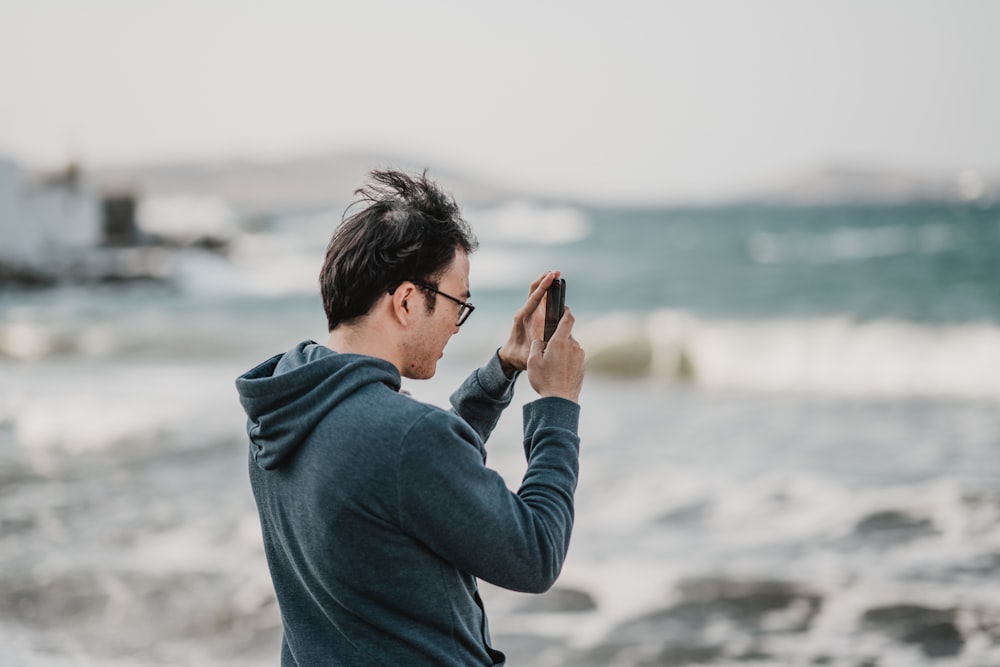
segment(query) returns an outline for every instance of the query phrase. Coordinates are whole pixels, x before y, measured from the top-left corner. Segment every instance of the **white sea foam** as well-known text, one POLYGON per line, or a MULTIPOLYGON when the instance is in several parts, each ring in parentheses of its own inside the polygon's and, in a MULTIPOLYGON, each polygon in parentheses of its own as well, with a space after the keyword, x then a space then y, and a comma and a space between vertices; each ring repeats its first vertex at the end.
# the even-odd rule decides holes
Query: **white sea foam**
POLYGON ((708 320, 677 311, 659 311, 644 319, 615 318, 598 324, 578 336, 589 345, 592 366, 599 370, 631 374, 647 374, 674 380, 686 379, 701 387, 782 392, 806 392, 835 395, 1000 398, 1000 375, 987 370, 1000 367, 1000 326, 989 322, 953 324, 925 324, 896 320, 857 321, 847 317, 792 318, 757 320, 708 320))
MULTIPOLYGON (((911 648, 874 633, 858 632, 866 611, 879 607, 912 604, 937 609, 963 607, 970 616, 965 634, 970 640, 961 665, 976 664, 974 656, 996 657, 996 648, 976 645, 980 615, 989 613, 998 590, 979 579, 964 580, 947 572, 993 552, 998 539, 996 502, 970 503, 965 486, 951 477, 910 485, 850 487, 823 475, 780 471, 760 476, 743 476, 726 467, 663 465, 655 470, 636 461, 634 475, 618 480, 606 478, 603 462, 590 460, 590 474, 578 491, 578 518, 571 555, 559 585, 588 592, 598 605, 593 611, 548 618, 536 633, 563 637, 573 648, 585 648, 615 638, 615 627, 646 613, 663 611, 680 602, 679 591, 683 582, 705 577, 725 583, 783 581, 823 600, 810 633, 774 637, 784 655, 800 654, 806 662, 823 653, 845 657, 873 654, 893 657, 885 664, 904 665, 931 664, 911 648), (873 516, 896 511, 927 518, 934 530, 882 540, 877 536, 858 534, 858 527, 873 516), (694 521, 675 523, 658 519, 694 503, 706 506, 694 521)), ((537 618, 517 615, 517 605, 491 589, 485 593, 497 615, 492 624, 500 633, 531 633, 537 618)), ((805 611, 793 605, 765 616, 764 626, 788 627, 805 611)), ((738 641, 730 633, 720 643, 738 641)))
POLYGON ((40 465, 65 453, 89 453, 125 446, 167 446, 177 448, 195 448, 241 435, 242 417, 231 382, 238 372, 234 365, 197 363, 184 365, 175 363, 113 367, 103 366, 98 373, 91 365, 55 368, 10 367, 0 382, 0 395, 8 398, 0 404, 0 422, 10 422, 17 444, 40 465))
POLYGON ((13 322, 0 327, 0 356, 5 356, 17 359, 28 360, 37 359, 48 355, 52 348, 52 342, 43 327, 31 323, 13 322))
POLYGON ((237 232, 237 215, 230 205, 222 199, 217 197, 172 196, 144 197, 140 202, 136 215, 139 226, 145 231, 182 242, 192 242, 198 239, 207 237, 225 240, 232 238, 237 232))
POLYGON ((322 250, 304 246, 295 238, 287 235, 265 234, 245 234, 234 242, 228 259, 207 252, 191 251, 178 254, 175 260, 175 282, 186 291, 195 294, 221 294, 250 295, 267 297, 282 296, 309 295, 317 293, 319 272, 323 257, 322 250))
POLYGON ((888 257, 912 252, 931 254, 948 250, 955 245, 955 230, 947 224, 940 223, 917 226, 907 225, 885 225, 871 228, 849 227, 820 231, 755 232, 748 240, 748 252, 755 262, 763 264, 796 263, 827 264, 888 257))
POLYGON ((519 288, 526 288, 530 283, 543 269, 533 257, 525 253, 511 250, 491 249, 481 249, 476 253, 475 258, 470 267, 470 281, 473 291, 478 289, 519 288))
POLYGON ((564 244, 582 240, 590 234, 590 223, 584 213, 574 207, 564 206, 544 206, 522 201, 514 201, 493 208, 468 211, 465 217, 470 220, 478 237, 484 240, 499 242, 515 242, 546 245, 564 244))
POLYGON ((36 361, 47 357, 77 355, 88 357, 106 356, 122 348, 129 337, 108 324, 98 322, 69 324, 65 322, 47 323, 35 321, 16 321, 7 323, 0 323, 0 358, 5 357, 20 361, 36 361))

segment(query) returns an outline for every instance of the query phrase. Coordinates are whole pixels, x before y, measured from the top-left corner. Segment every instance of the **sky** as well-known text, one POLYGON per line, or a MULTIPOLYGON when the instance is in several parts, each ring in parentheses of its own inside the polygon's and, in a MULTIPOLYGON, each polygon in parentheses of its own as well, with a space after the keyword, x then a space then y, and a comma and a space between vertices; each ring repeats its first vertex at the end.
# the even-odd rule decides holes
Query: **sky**
POLYGON ((507 0, 503 2, 372 0, 345 2, 326 0, 0 0, 0 153, 35 168, 51 168, 73 158, 85 166, 239 158, 266 159, 330 152, 371 152, 437 168, 458 169, 503 187, 601 201, 644 202, 740 195, 811 169, 839 166, 919 171, 1000 173, 1000 2, 993 0, 798 0, 588 1, 507 0))

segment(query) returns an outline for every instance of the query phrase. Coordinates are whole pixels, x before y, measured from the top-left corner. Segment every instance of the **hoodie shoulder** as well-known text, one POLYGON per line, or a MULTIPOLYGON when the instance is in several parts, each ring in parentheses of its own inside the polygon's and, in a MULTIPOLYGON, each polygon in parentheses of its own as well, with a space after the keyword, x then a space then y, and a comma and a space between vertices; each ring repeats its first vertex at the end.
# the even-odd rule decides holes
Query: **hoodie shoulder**
POLYGON ((394 365, 384 360, 363 355, 341 354, 310 341, 304 341, 285 353, 270 358, 237 378, 236 385, 241 403, 247 415, 247 428, 254 460, 264 469, 275 469, 296 449, 317 424, 337 405, 363 387, 379 383, 397 393, 400 387, 400 376, 394 365))

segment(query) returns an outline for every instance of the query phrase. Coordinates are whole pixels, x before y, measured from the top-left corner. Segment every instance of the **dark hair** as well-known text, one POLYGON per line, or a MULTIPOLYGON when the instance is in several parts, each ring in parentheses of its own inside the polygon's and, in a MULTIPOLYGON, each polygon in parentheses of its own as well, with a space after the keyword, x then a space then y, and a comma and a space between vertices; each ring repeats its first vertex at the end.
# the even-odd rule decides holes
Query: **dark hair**
MULTIPOLYGON (((392 291, 405 280, 420 281, 436 287, 438 277, 451 265, 458 247, 471 254, 479 245, 453 198, 428 179, 426 170, 419 176, 411 176, 396 170, 371 171, 369 183, 354 193, 362 197, 345 210, 344 219, 331 238, 320 275, 320 286, 329 330, 367 314, 382 295, 392 291), (352 208, 363 203, 365 208, 348 216, 352 208)), ((434 301, 430 299, 428 308, 432 310, 434 301)))

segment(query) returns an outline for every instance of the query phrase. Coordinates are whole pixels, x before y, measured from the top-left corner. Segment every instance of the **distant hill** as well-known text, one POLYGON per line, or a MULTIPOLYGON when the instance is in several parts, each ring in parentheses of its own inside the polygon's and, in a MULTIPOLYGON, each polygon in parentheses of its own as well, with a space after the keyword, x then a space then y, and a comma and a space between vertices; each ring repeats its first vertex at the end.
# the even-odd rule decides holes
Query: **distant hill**
MULTIPOLYGON (((106 192, 134 192, 141 195, 171 195, 220 196, 246 213, 264 213, 269 211, 295 209, 313 209, 344 206, 354 200, 354 191, 361 186, 372 169, 391 167, 413 172, 420 172, 429 165, 418 165, 406 160, 356 154, 339 155, 333 154, 306 156, 273 161, 243 160, 181 163, 92 169, 87 171, 87 180, 100 190, 106 192)), ((430 164, 429 176, 454 195, 460 203, 482 204, 499 202, 511 198, 514 194, 488 185, 453 169, 439 169, 430 164)))
MULTIPOLYGON (((408 159, 353 153, 311 155, 278 160, 233 160, 90 169, 86 173, 86 179, 102 192, 130 191, 142 195, 201 195, 222 197, 244 213, 255 214, 281 210, 343 207, 354 199, 354 191, 364 183, 367 174, 372 168, 393 167, 416 172, 430 165, 429 175, 463 205, 487 205, 515 199, 539 200, 539 195, 506 190, 476 178, 471 171, 451 166, 417 164, 408 159)), ((757 204, 828 205, 849 204, 894 205, 921 202, 978 202, 989 205, 1000 201, 1000 174, 981 174, 973 171, 934 174, 866 168, 833 167, 801 173, 778 182, 773 186, 733 198, 721 192, 716 201, 704 201, 704 205, 752 203, 757 204)), ((685 203, 663 200, 662 206, 685 203)))
POLYGON ((926 202, 980 202, 988 205, 1000 201, 1000 178, 995 175, 989 176, 970 170, 956 173, 921 174, 868 168, 831 167, 801 174, 774 187, 749 195, 744 201, 757 203, 816 205, 857 204, 892 205, 926 202))

